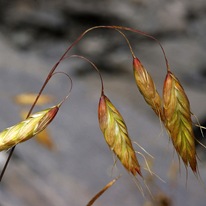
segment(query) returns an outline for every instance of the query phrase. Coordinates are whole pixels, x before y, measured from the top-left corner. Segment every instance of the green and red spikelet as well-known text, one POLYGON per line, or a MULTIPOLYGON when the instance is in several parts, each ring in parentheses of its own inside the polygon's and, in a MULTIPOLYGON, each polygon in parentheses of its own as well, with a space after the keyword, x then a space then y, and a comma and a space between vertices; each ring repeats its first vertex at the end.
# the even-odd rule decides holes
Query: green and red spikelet
POLYGON ((23 121, 0 132, 0 151, 7 150, 22 142, 26 141, 34 136, 39 133, 47 127, 52 120, 53 120, 57 113, 60 105, 56 105, 56 106, 49 108, 39 112, 33 114, 23 121))
POLYGON ((148 105, 150 105, 153 110, 157 115, 157 116, 162 118, 162 103, 161 98, 159 94, 156 89, 153 79, 144 67, 138 58, 134 57, 136 58, 133 58, 133 70, 136 83, 138 88, 140 92, 144 98, 148 105))
POLYGON ((107 97, 102 93, 101 97, 100 98, 98 110, 98 116, 100 127, 101 130, 109 147, 113 151, 125 168, 135 176, 137 173, 141 176, 142 176, 139 164, 129 136, 128 133, 127 127, 121 115, 115 107, 107 97))
POLYGON ((185 165, 186 166, 190 165, 191 169, 196 173, 197 167, 196 153, 195 144, 195 139, 192 126, 191 113, 190 108, 190 104, 186 94, 178 79, 169 71, 168 72, 165 79, 163 93, 163 97, 164 107, 163 105, 164 123, 166 128, 172 140, 174 146, 178 154, 182 159, 185 165))

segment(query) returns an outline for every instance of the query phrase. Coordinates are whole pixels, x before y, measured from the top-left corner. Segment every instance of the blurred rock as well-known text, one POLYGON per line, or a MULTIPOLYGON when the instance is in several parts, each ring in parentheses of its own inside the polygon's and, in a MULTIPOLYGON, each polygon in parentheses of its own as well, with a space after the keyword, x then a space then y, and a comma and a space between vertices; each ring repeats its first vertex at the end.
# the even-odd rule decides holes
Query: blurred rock
POLYGON ((190 26, 195 26, 194 21, 205 19, 205 15, 204 8, 206 7, 204 1, 199 0, 198 3, 194 4, 185 0, 179 1, 175 0, 171 2, 160 0, 155 0, 151 5, 150 1, 135 0, 121 1, 113 0, 97 1, 91 0, 85 1, 81 0, 73 1, 69 1, 61 0, 57 2, 53 1, 46 2, 41 0, 37 1, 32 0, 28 1, 22 0, 14 0, 7 4, 6 1, 2 1, 2 25, 13 30, 11 31, 26 28, 31 28, 35 31, 38 31, 39 39, 44 31, 49 35, 69 38, 72 35, 78 35, 82 30, 95 25, 107 25, 109 24, 124 25, 140 29, 152 34, 156 34, 160 36, 164 36, 171 37, 172 35, 185 33, 198 30, 197 33, 205 32, 205 27, 194 28, 190 26))
MULTIPOLYGON (((175 0, 171 1, 159 0, 106 0, 102 1, 88 0, 48 0, 0 0, 0 92, 1 114, 0 123, 1 129, 11 125, 19 120, 18 110, 11 100, 14 95, 24 92, 38 92, 49 71, 66 49, 84 30, 95 25, 118 25, 136 28, 155 36, 161 41, 167 55, 172 70, 181 81, 190 100, 192 110, 205 126, 205 115, 206 61, 205 57, 206 49, 206 0, 191 1, 185 0, 175 0)), ((100 83, 97 75, 88 63, 77 59, 63 61, 60 68, 72 75, 74 87, 68 104, 64 104, 50 129, 59 150, 56 154, 46 151, 32 140, 19 145, 15 152, 16 156, 10 164, 0 188, 0 202, 3 206, 68 205, 76 206, 83 205, 104 185, 111 180, 107 173, 113 165, 112 156, 99 130, 96 113, 99 95, 100 83)), ((167 181, 170 162, 176 162, 173 157, 174 152, 172 148, 168 146, 168 137, 160 132, 159 120, 155 117, 139 93, 133 80, 132 71, 131 56, 127 43, 118 32, 103 30, 90 31, 69 53, 83 55, 93 61, 102 72, 105 83, 105 91, 125 117, 132 138, 143 146, 155 156, 154 167, 152 164, 152 170, 167 181)), ((125 32, 131 43, 135 53, 151 74, 161 94, 166 71, 165 64, 160 48, 155 42, 150 39, 129 32, 125 32)), ((175 182, 164 184, 160 182, 151 186, 158 192, 164 191, 176 206, 181 206, 183 201, 186 206, 205 205, 205 192, 201 187, 195 176, 188 171, 189 180, 185 189, 185 172, 183 166, 182 173, 175 182)), ((127 175, 123 175, 109 192, 102 196, 98 203, 104 205, 143 205, 144 201, 134 183, 127 175)), ((59 79, 55 76, 44 91, 54 95, 59 99, 67 93, 68 79, 59 79)), ((205 181, 205 163, 199 165, 203 181, 205 181)), ((165 198, 160 202, 165 205, 172 204, 165 198)), ((1 167, 4 162, 6 155, 2 155, 0 161, 1 167)), ((119 171, 124 174, 124 169, 118 166, 119 171)), ((199 129, 194 131, 199 138, 199 129)), ((144 166, 144 160, 138 157, 144 166)))

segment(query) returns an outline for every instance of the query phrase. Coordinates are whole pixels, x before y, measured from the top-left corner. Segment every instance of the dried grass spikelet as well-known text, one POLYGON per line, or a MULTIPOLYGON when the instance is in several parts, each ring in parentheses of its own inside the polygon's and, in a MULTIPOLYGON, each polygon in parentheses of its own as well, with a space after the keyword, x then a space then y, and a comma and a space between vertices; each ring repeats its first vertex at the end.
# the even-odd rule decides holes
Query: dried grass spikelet
POLYGON ((141 177, 142 175, 140 170, 140 166, 139 164, 129 136, 128 134, 127 127, 121 115, 115 107, 107 97, 103 94, 102 94, 100 98, 98 110, 98 116, 99 120, 100 128, 110 149, 113 151, 125 168, 135 176, 138 173, 141 177))
POLYGON ((164 123, 167 130, 172 140, 174 146, 178 154, 182 159, 185 165, 186 166, 190 165, 193 172, 196 172, 197 168, 196 152, 195 145, 195 139, 192 126, 191 113, 190 108, 190 104, 185 92, 178 79, 169 71, 168 72, 164 83, 163 96, 164 103, 163 110, 164 116, 165 118, 164 123))
POLYGON ((133 69, 136 83, 139 90, 143 96, 145 100, 151 107, 157 115, 157 116, 162 118, 162 103, 161 98, 159 94, 156 89, 155 85, 151 76, 150 75, 141 63, 139 59, 135 57, 133 60, 133 69))
POLYGON ((31 138, 45 129, 54 118, 56 115, 59 109, 60 104, 56 106, 52 107, 42 111, 36 113, 31 115, 25 120, 11 127, 7 128, 1 132, 0 133, 0 151, 7 150, 12 147, 31 138))

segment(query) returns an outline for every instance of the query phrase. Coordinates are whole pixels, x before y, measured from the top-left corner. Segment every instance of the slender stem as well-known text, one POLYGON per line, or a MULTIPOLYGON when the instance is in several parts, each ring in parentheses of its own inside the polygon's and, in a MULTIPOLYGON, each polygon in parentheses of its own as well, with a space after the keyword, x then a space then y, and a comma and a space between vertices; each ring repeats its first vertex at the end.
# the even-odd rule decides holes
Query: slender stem
POLYGON ((48 75, 48 76, 35 100, 27 116, 28 117, 31 113, 45 87, 52 75, 60 63, 71 49, 89 32, 95 29, 106 28, 104 29, 109 29, 124 30, 129 31, 140 34, 141 35, 145 36, 156 41, 159 45, 163 53, 166 64, 167 69, 169 72, 169 64, 164 50, 159 40, 154 37, 153 36, 146 33, 142 31, 127 27, 113 25, 111 26, 99 25, 101 26, 95 26, 90 28, 85 31, 69 46, 65 52, 61 57, 59 60, 53 67, 48 75))
POLYGON ((66 51, 60 61, 62 60, 68 51, 70 51, 70 49, 80 41, 86 34, 92 30, 103 28, 108 29, 122 30, 129 31, 135 33, 137 33, 143 36, 145 36, 157 42, 159 45, 161 49, 164 56, 165 61, 166 65, 167 71, 171 71, 170 70, 169 64, 167 59, 166 54, 162 45, 158 39, 157 39, 153 36, 145 32, 135 29, 127 27, 113 25, 109 26, 101 25, 99 26, 95 26, 88 29, 81 34, 71 45, 66 51))
POLYGON ((95 201, 108 189, 119 179, 121 175, 119 175, 119 176, 111 181, 100 191, 88 202, 86 206, 92 206, 95 201))
POLYGON ((126 41, 128 45, 133 58, 135 59, 136 57, 133 50, 131 45, 128 39, 124 33, 117 29, 116 29, 124 38, 126 41))
POLYGON ((142 31, 135 29, 127 27, 113 25, 111 26, 99 25, 101 26, 95 26, 88 29, 81 34, 67 49, 64 54, 63 54, 59 60, 53 67, 48 75, 48 76, 35 100, 27 116, 28 117, 31 113, 45 87, 52 75, 60 63, 71 49, 89 32, 95 29, 106 28, 104 29, 109 29, 124 30, 129 31, 140 34, 141 35, 145 36, 156 41, 159 45, 163 53, 166 64, 167 69, 169 72, 169 64, 164 50, 159 40, 154 37, 153 36, 146 33, 142 31))
POLYGON ((57 74, 62 74, 66 75, 69 79, 71 83, 70 89, 69 89, 68 93, 64 98, 58 105, 59 109, 61 106, 65 101, 66 100, 67 100, 70 95, 71 91, 73 87, 73 82, 71 78, 67 73, 63 72, 59 71, 61 72, 56 72, 51 75, 53 76, 57 74))
POLYGON ((7 167, 10 160, 14 151, 15 147, 16 146, 12 147, 9 153, 9 156, 7 158, 6 163, 5 163, 0 176, 0 182, 1 182, 7 167))
POLYGON ((103 96, 104 92, 104 85, 102 76, 99 69, 97 67, 94 63, 85 57, 80 55, 72 55, 68 57, 65 58, 74 58, 72 57, 76 58, 80 58, 90 63, 97 72, 98 72, 101 83, 101 93, 103 96))
MULTIPOLYGON (((129 31, 140 34, 141 35, 145 36, 151 39, 152 39, 158 43, 163 53, 166 65, 167 71, 171 71, 170 70, 169 64, 167 59, 166 54, 162 45, 158 39, 157 39, 153 36, 148 34, 148 33, 135 29, 127 27, 119 26, 115 26, 116 25, 112 26, 99 26, 93 27, 93 29, 102 28, 114 29, 123 30, 129 31)), ((91 27, 90 30, 92 29, 91 27)))

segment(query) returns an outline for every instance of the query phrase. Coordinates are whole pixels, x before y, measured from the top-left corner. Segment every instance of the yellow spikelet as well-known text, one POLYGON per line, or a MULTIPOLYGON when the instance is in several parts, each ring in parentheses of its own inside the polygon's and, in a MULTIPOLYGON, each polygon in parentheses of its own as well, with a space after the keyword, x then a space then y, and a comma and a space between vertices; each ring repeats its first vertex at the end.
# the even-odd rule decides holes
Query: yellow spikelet
POLYGON ((190 165, 191 169, 196 173, 197 167, 195 141, 192 125, 190 106, 189 100, 188 99, 183 88, 177 78, 169 71, 168 72, 164 84, 163 96, 164 102, 163 111, 165 119, 164 121, 166 129, 167 129, 170 136, 172 140, 174 146, 178 154, 182 159, 186 166, 190 165))
POLYGON ((137 172, 140 176, 141 176, 140 166, 136 157, 136 155, 131 142, 130 138, 128 134, 127 127, 121 115, 108 98, 103 94, 102 95, 99 102, 98 113, 100 128, 110 149, 114 152, 121 162, 125 168, 135 176, 137 172))
POLYGON ((161 98, 157 91, 154 83, 151 76, 150 75, 141 63, 138 58, 135 57, 133 60, 133 66, 134 74, 137 86, 139 90, 143 96, 145 100, 151 107, 157 115, 157 116, 162 118, 162 103, 161 98))
POLYGON ((45 129, 52 120, 53 120, 59 109, 59 105, 52 107, 42 111, 36 113, 32 115, 25 120, 11 127, 7 128, 1 132, 0 133, 0 151, 7 150, 12 147, 31 138, 45 129))
MULTIPOLYGON (((40 132, 35 136, 35 140, 40 144, 50 150, 55 150, 55 144, 52 139, 47 128, 44 129, 44 130, 40 132)), ((20 113, 20 116, 23 118, 21 119, 25 119, 27 115, 28 111, 24 110, 23 109, 20 113)))

